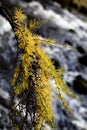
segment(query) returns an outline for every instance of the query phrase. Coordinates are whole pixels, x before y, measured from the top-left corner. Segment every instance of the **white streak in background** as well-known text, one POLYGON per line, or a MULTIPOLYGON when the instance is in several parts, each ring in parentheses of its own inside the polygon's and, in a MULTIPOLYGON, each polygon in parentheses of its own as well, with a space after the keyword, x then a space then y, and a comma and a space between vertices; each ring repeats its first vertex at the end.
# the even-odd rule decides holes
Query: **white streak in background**
POLYGON ((66 83, 72 83, 74 81, 75 77, 79 75, 79 72, 77 72, 67 71, 64 75, 64 80, 68 82, 66 83))
POLYGON ((9 100, 10 98, 10 97, 9 93, 5 92, 4 90, 0 88, 0 97, 1 97, 6 100, 9 100))
POLYGON ((76 120, 78 121, 74 120, 72 123, 77 126, 79 127, 77 128, 80 128, 84 130, 87 130, 87 122, 85 122, 85 121, 81 119, 82 120, 76 120))
MULTIPOLYGON (((84 112, 87 113, 87 109, 81 105, 81 102, 78 96, 78 99, 71 98, 66 95, 64 95, 65 99, 67 100, 68 104, 73 112, 74 119, 72 120, 72 124, 76 125, 76 126, 82 130, 85 129, 83 130, 87 130, 87 124, 86 119, 85 121, 83 116, 84 112)), ((86 116, 87 116, 87 115, 86 114, 86 116)))
MULTIPOLYGON (((50 19, 50 20, 53 24, 54 27, 60 27, 64 29, 68 29, 66 30, 70 29, 74 29, 74 30, 79 28, 80 27, 86 28, 87 30, 87 24, 78 18, 77 17, 66 10, 63 10, 64 15, 59 14, 55 12, 52 10, 48 10, 44 9, 42 5, 38 2, 32 1, 34 2, 29 3, 29 7, 32 11, 34 15, 39 16, 42 18, 50 19)), ((80 32, 77 31, 77 34, 78 32, 80 36, 81 36, 80 32)))
MULTIPOLYGON (((87 128, 87 123, 84 119, 84 115, 87 119, 87 109, 86 108, 81 106, 81 101, 80 101, 78 96, 78 99, 75 99, 66 95, 65 93, 62 93, 67 102, 71 109, 74 114, 73 113, 74 119, 72 120, 72 124, 76 125, 77 126, 79 127, 77 128, 85 129, 86 130, 87 128)), ((56 106, 55 104, 56 104, 58 99, 56 98, 54 93, 53 92, 53 96, 57 99, 53 101, 53 106, 55 106, 53 109, 54 109, 54 113, 57 120, 59 120, 59 118, 58 114, 56 110, 56 106)), ((54 87, 55 89, 55 82, 56 81, 52 80, 49 82, 51 83, 51 87, 54 87)))
POLYGON ((6 32, 10 31, 11 30, 11 26, 7 20, 3 17, 0 15, 0 35, 2 35, 6 32))

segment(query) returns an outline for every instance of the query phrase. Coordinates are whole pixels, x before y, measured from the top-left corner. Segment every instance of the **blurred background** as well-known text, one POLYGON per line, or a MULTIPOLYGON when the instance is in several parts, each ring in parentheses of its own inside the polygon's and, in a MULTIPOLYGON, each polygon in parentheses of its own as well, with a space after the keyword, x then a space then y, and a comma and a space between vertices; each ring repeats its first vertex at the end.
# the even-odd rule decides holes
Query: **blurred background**
MULTIPOLYGON (((28 19, 38 18, 38 17, 42 19, 47 19, 47 22, 42 25, 35 30, 35 32, 43 37, 50 37, 54 39, 55 39, 56 43, 52 46, 44 46, 43 48, 45 52, 47 52, 51 59, 53 60, 56 67, 57 68, 61 66, 65 71, 63 77, 67 84, 67 86, 79 97, 76 99, 72 98, 66 95, 64 95, 73 113, 73 117, 70 116, 70 115, 61 104, 61 101, 57 100, 54 102, 55 110, 57 129, 60 130, 87 130, 87 0, 35 0, 37 1, 31 0, 0 0, 0 5, 2 5, 6 7, 10 10, 12 10, 14 6, 18 6, 18 5, 27 13, 28 19)), ((13 62, 16 55, 17 49, 17 42, 16 42, 14 34, 10 25, 6 19, 0 14, 0 130, 13 130, 10 125, 8 116, 4 115, 9 112, 10 108, 9 103, 10 105, 11 89, 11 88, 9 84, 9 81, 11 74, 13 62)))

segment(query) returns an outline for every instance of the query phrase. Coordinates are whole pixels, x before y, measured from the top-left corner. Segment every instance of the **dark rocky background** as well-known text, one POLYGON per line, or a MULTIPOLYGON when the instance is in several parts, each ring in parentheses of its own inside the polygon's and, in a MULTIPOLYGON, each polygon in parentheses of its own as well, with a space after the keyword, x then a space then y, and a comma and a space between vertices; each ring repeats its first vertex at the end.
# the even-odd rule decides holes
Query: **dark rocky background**
MULTIPOLYGON (((68 87, 70 87, 78 97, 78 99, 71 98, 66 95, 65 96, 66 99, 71 108, 73 113, 73 117, 71 118, 68 112, 67 113, 63 106, 61 106, 61 102, 57 100, 55 104, 56 109, 55 112, 57 123, 58 130, 87 130, 87 21, 86 10, 87 12, 86 5, 86 0, 82 3, 78 2, 78 0, 58 0, 54 1, 50 0, 35 0, 37 1, 29 0, 24 0, 26 1, 18 0, 0 0, 0 4, 5 6, 11 10, 13 9, 13 6, 18 6, 22 7, 27 14, 29 18, 35 18, 39 17, 43 19, 48 19, 48 22, 39 27, 35 32, 39 34, 43 37, 50 37, 56 40, 56 41, 55 45, 51 46, 46 46, 42 48, 45 50, 54 62, 56 67, 62 66, 65 71, 64 75, 64 79, 67 83, 68 87)), ((10 108, 9 106, 10 102, 11 91, 11 87, 9 84, 9 80, 11 75, 12 67, 16 55, 16 51, 17 47, 16 48, 17 43, 15 39, 14 34, 8 22, 0 14, 0 130, 8 130, 12 129, 13 130, 13 128, 11 128, 9 118, 5 115, 9 112, 10 108)))

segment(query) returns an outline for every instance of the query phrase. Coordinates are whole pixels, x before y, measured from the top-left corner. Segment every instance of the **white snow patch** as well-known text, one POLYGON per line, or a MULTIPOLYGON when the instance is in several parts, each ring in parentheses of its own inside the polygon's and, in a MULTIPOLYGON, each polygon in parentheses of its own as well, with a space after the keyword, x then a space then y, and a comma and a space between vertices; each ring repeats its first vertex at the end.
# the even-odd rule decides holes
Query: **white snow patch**
POLYGON ((47 10, 43 8, 43 6, 38 2, 34 1, 30 3, 29 4, 29 8, 31 8, 33 12, 34 15, 39 16, 42 18, 49 19, 50 19, 50 20, 53 24, 53 26, 58 27, 60 27, 64 29, 72 29, 76 30, 77 28, 81 26, 82 27, 87 28, 87 24, 78 18, 77 17, 66 10, 64 10, 65 15, 63 17, 62 15, 57 13, 50 9, 51 10, 47 10))
POLYGON ((11 26, 7 20, 5 18, 0 15, 0 34, 3 35, 5 31, 6 32, 7 32, 11 30, 11 26))

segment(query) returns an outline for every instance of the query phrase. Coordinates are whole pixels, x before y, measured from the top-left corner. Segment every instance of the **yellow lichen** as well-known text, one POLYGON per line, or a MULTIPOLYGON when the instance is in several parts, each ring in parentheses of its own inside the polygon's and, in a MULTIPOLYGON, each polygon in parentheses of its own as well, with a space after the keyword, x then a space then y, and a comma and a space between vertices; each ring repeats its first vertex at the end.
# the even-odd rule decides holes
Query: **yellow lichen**
POLYGON ((41 37, 32 33, 31 30, 35 28, 38 24, 39 26, 39 22, 36 22, 36 20, 32 21, 30 21, 29 26, 27 24, 25 18, 26 20, 26 16, 21 9, 17 9, 17 7, 14 12, 15 12, 13 19, 14 25, 15 34, 18 42, 18 49, 20 50, 21 54, 21 55, 17 64, 16 68, 14 69, 13 76, 12 80, 11 80, 14 87, 15 94, 19 94, 19 95, 26 91, 27 99, 28 101, 29 99, 28 105, 30 104, 32 107, 33 115, 33 119, 32 128, 34 128, 36 130, 40 130, 40 129, 42 126, 44 120, 49 122, 53 122, 52 121, 54 117, 53 115, 52 104, 52 98, 53 100, 52 91, 55 91, 58 95, 58 97, 63 100, 64 100, 64 104, 66 105, 66 103, 61 93, 64 92, 68 94, 70 94, 70 92, 67 88, 61 77, 62 71, 60 68, 57 72, 51 60, 46 53, 45 54, 41 46, 42 43, 42 45, 47 43, 48 44, 52 42, 55 42, 50 39, 51 38, 45 39, 41 39, 41 37), (51 78, 53 78, 55 80, 56 88, 54 89, 51 88, 50 83, 51 78), (32 106, 31 104, 32 101, 32 106))

